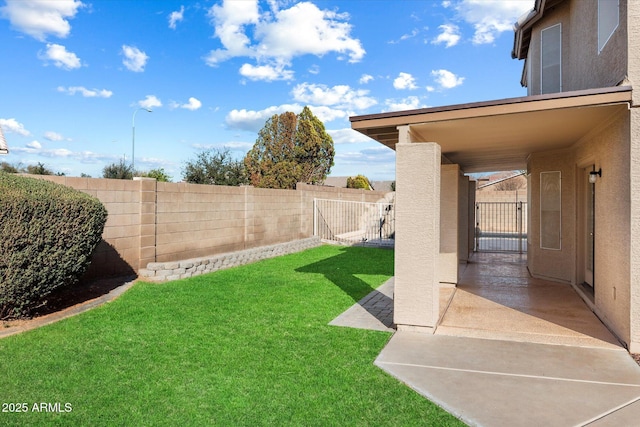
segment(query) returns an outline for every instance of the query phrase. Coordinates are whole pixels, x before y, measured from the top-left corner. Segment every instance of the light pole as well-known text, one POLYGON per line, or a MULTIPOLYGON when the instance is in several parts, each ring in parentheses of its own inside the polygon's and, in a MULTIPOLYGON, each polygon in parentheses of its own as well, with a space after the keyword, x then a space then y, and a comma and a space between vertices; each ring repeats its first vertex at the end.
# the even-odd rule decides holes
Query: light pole
POLYGON ((135 167, 135 160, 134 156, 135 152, 135 117, 138 111, 143 110, 144 110, 150 113, 152 112, 152 110, 142 107, 140 107, 134 111, 132 118, 132 155, 131 157, 132 171, 135 167))

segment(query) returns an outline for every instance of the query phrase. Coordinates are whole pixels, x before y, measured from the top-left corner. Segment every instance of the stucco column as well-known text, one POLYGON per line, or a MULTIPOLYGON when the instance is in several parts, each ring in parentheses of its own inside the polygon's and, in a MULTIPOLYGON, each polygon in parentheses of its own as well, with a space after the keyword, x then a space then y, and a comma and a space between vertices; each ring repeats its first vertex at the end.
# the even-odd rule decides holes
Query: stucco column
MULTIPOLYGON (((632 92, 632 107, 630 111, 630 192, 631 196, 630 219, 630 252, 629 256, 630 270, 630 333, 629 352, 640 353, 640 92, 637 88, 640 83, 640 50, 640 28, 636 25, 628 25, 628 77, 634 88, 632 92)), ((635 22, 640 18, 640 2, 627 1, 628 23, 635 22)))
POLYGON ((635 353, 640 353, 640 107, 636 107, 630 109, 630 193, 631 197, 630 216, 630 252, 629 256, 630 272, 630 334, 629 351, 635 353))
MULTIPOLYGON (((421 330, 434 332, 439 315, 439 288, 438 263, 440 248, 440 173, 441 149, 437 143, 412 143, 401 136, 400 142, 396 146, 396 220, 394 307, 394 321, 400 330, 421 330)), ((401 135, 405 130, 405 137, 409 129, 401 129, 401 135)))
POLYGON ((440 248, 439 281, 443 283, 454 284, 458 283, 458 273, 460 242, 460 236, 462 231, 460 214, 461 210, 460 180, 460 169, 458 164, 443 164, 441 169, 440 224, 440 248))

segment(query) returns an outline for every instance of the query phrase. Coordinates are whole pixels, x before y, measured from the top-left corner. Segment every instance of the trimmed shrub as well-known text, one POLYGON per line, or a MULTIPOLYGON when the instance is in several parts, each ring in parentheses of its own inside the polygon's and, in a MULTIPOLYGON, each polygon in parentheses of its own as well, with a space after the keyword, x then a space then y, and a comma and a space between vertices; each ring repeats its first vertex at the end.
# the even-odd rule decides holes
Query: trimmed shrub
POLYGON ((94 249, 100 242, 108 212, 99 200, 69 187, 42 180, 0 172, 0 318, 26 316, 54 289, 76 283, 88 267, 94 249))

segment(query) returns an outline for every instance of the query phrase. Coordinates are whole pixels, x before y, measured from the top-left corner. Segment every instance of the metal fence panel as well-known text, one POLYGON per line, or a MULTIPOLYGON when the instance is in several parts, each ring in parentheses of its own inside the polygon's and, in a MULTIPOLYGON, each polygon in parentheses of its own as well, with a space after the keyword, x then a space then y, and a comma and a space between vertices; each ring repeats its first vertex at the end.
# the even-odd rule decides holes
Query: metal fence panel
POLYGON ((395 211, 393 203, 377 203, 322 199, 314 199, 314 235, 318 236, 323 240, 352 245, 356 244, 365 245, 386 245, 393 246, 395 233, 395 211))
POLYGON ((512 252, 523 253, 527 251, 527 202, 477 202, 476 206, 475 251, 500 252, 512 252))

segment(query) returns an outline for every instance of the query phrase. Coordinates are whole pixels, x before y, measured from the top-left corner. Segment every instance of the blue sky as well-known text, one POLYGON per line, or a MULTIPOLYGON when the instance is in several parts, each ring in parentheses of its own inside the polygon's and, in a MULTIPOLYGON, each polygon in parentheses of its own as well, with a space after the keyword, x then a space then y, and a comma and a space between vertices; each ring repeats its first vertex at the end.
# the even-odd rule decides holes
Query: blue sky
POLYGON ((266 1, 246 0, 189 2, 168 0, 0 0, 0 52, 2 56, 0 122, 11 152, 0 160, 21 165, 43 163, 50 169, 75 177, 83 173, 99 178, 105 165, 131 158, 135 115, 135 169, 163 168, 177 181, 181 180, 184 163, 206 148, 229 148, 240 160, 253 145, 259 131, 270 116, 287 111, 299 112, 306 104, 324 123, 334 141, 336 153, 332 176, 363 174, 374 180, 394 179, 395 152, 350 129, 349 116, 506 98, 527 95, 519 83, 523 63, 510 58, 513 41, 512 24, 533 5, 533 0, 434 0, 266 1), (152 109, 152 114, 138 108, 152 109))

